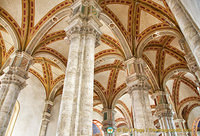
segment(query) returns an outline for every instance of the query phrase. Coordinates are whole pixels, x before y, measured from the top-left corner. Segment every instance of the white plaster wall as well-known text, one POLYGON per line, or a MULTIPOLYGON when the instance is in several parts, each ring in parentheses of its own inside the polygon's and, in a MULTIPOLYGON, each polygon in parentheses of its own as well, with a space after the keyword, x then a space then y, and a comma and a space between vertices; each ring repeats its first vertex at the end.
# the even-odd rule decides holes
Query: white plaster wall
POLYGON ((30 78, 27 80, 27 84, 29 84, 20 92, 18 100, 20 105, 20 109, 19 114, 16 121, 16 124, 15 124, 12 136, 38 136, 39 134, 41 124, 43 109, 44 111, 45 99, 45 93, 44 88, 42 84, 34 75, 30 74, 29 75, 30 78))
POLYGON ((103 116, 102 116, 98 113, 94 111, 93 112, 93 120, 96 120, 102 123, 103 119, 103 116))
POLYGON ((190 113, 188 119, 188 126, 191 130, 192 126, 192 125, 195 119, 198 119, 196 118, 200 117, 200 107, 197 107, 193 109, 190 113))
POLYGON ((58 95, 54 101, 54 106, 52 108, 51 114, 52 113, 49 124, 47 130, 46 136, 55 136, 56 134, 57 125, 58 119, 60 108, 61 99, 61 95, 59 95, 59 97, 58 95))
POLYGON ((199 16, 200 10, 200 0, 181 0, 181 1, 185 7, 187 11, 188 11, 192 18, 194 20, 200 30, 200 14, 199 16))

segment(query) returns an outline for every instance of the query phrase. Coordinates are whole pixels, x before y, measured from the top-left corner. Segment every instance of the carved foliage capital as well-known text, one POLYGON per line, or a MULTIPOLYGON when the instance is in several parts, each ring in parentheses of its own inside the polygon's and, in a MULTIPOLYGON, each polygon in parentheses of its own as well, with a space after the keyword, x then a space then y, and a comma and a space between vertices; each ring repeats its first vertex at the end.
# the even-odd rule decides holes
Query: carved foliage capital
POLYGON ((53 102, 49 100, 46 100, 45 104, 45 108, 43 114, 43 121, 48 122, 50 121, 51 113, 52 108, 53 106, 53 102))
POLYGON ((33 57, 24 52, 17 52, 12 56, 11 57, 9 66, 4 69, 4 73, 1 77, 1 85, 5 86, 6 85, 13 84, 17 85, 20 89, 20 90, 24 88, 26 85, 26 79, 28 79, 28 70, 32 62, 33 57))
POLYGON ((129 88, 129 92, 131 95, 133 91, 140 91, 138 90, 144 91, 148 91, 151 87, 147 81, 146 79, 139 79, 141 78, 138 79, 134 82, 133 82, 129 88))
POLYGON ((101 11, 101 10, 97 3, 93 1, 82 0, 78 0, 74 2, 74 3, 71 7, 73 11, 72 17, 68 20, 68 24, 69 24, 65 29, 65 30, 68 36, 69 35, 76 33, 81 34, 85 34, 89 33, 94 35, 97 36, 101 35, 100 29, 99 29, 102 25, 99 19, 99 15, 101 11))
POLYGON ((6 73, 3 75, 2 74, 1 81, 1 85, 3 86, 11 84, 14 84, 20 88, 19 90, 22 90, 25 86, 26 88, 27 83, 26 85, 26 79, 28 78, 24 78, 16 74, 6 73))
POLYGON ((168 104, 159 104, 161 105, 157 105, 155 115, 159 117, 159 118, 166 117, 173 117, 173 113, 171 109, 170 110, 170 105, 168 104))

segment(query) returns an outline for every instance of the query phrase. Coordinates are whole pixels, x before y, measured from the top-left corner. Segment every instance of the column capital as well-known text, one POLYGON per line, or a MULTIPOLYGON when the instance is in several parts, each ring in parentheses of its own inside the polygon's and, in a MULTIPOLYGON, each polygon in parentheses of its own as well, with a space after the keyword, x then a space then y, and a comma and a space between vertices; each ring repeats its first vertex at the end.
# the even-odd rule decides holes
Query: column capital
POLYGON ((133 90, 149 90, 151 87, 148 82, 147 79, 146 75, 145 74, 145 70, 146 64, 143 60, 142 58, 136 58, 134 57, 124 62, 125 68, 127 73, 127 77, 126 82, 129 87, 129 91, 131 94, 133 90))
POLYGON ((105 131, 103 132, 106 132, 106 129, 109 127, 113 127, 115 130, 115 123, 114 116, 116 112, 114 109, 110 109, 107 108, 103 109, 102 113, 103 111, 103 117, 104 115, 103 119, 104 119, 102 123, 103 127, 101 128, 105 131))
POLYGON ((78 0, 74 2, 74 3, 71 7, 73 12, 72 15, 71 19, 66 23, 70 24, 65 28, 66 34, 67 32, 67 37, 71 37, 73 35, 71 34, 87 35, 89 34, 95 36, 97 41, 98 41, 101 34, 102 34, 99 28, 102 26, 101 21, 100 23, 99 17, 101 10, 100 6, 94 1, 82 0, 78 0))
POLYGON ((180 119, 178 118, 173 120, 175 121, 173 122, 177 123, 180 122, 178 123, 183 123, 187 122, 183 119, 180 119))
POLYGON ((168 97, 169 95, 167 92, 159 90, 156 90, 158 91, 154 91, 156 92, 152 94, 151 98, 154 99, 158 96, 163 96, 161 95, 165 96, 164 95, 168 97))
POLYGON ((1 77, 1 84, 10 84, 12 83, 17 85, 20 89, 20 90, 24 88, 26 85, 26 79, 28 79, 28 70, 32 62, 33 57, 28 54, 24 52, 16 52, 16 53, 12 55, 10 59, 10 63, 9 66, 4 69, 4 73, 1 77))
POLYGON ((155 90, 155 94, 154 92, 151 97, 156 100, 156 105, 157 103, 155 115, 160 118, 163 117, 173 117, 173 113, 174 114, 171 109, 171 105, 169 104, 168 103, 167 97, 169 96, 167 92, 161 90, 157 90, 156 92, 155 90))
POLYGON ((50 100, 46 100, 45 102, 45 106, 43 114, 43 116, 42 120, 46 122, 49 122, 50 121, 52 106, 53 108, 53 102, 50 100))
POLYGON ((151 87, 147 81, 146 80, 146 79, 143 80, 139 79, 133 82, 128 84, 129 86, 129 94, 132 94, 134 90, 135 91, 139 91, 143 90, 144 91, 148 91, 151 87))
POLYGON ((162 117, 173 117, 173 114, 175 113, 173 113, 169 104, 159 104, 161 105, 157 105, 155 115, 159 117, 159 118, 162 117))
MULTIPOLYGON (((15 72, 20 72, 20 71, 23 72, 28 71, 29 68, 32 63, 33 57, 27 53, 25 52, 20 52, 16 51, 10 58, 10 62, 8 67, 4 70, 5 73, 12 72, 13 70, 13 74, 15 72), (13 69, 11 70, 9 72, 9 69, 13 69)), ((20 73, 20 74, 21 75, 23 73, 20 73)))
POLYGON ((124 62, 124 66, 126 70, 127 74, 127 77, 131 76, 135 74, 139 76, 140 76, 144 75, 145 77, 145 70, 147 66, 143 59, 142 58, 138 58, 132 57, 134 58, 129 59, 124 62))
POLYGON ((178 42, 182 50, 184 50, 186 53, 189 52, 189 47, 188 49, 187 43, 185 39, 186 38, 181 38, 178 42))

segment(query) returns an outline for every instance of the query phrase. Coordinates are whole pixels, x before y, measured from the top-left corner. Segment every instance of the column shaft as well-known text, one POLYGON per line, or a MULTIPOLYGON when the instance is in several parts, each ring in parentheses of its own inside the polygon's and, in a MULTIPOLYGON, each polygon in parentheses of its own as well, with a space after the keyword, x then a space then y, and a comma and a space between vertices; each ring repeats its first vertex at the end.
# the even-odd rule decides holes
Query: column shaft
POLYGON ((78 66, 78 62, 80 41, 80 34, 75 33, 71 35, 71 40, 67 66, 65 79, 64 84, 63 92, 62 96, 60 112, 59 117, 58 125, 57 136, 70 136, 71 123, 72 119, 73 104, 76 84, 76 79, 78 66))
MULTIPOLYGON (((152 115, 149 102, 149 98, 144 95, 148 94, 148 90, 147 90, 144 88, 138 89, 140 88, 134 89, 133 88, 129 90, 132 92, 130 92, 132 101, 133 116, 134 122, 134 126, 136 130, 135 133, 136 136, 152 136, 154 135, 150 132, 148 132, 149 130, 154 128, 152 119, 152 115), (139 130, 145 131, 143 133, 139 132, 139 130), (138 128, 138 132, 137 130, 138 128)), ((138 85, 140 84, 138 83, 137 83, 138 85)))
POLYGON ((0 136, 4 136, 8 125, 12 114, 13 108, 18 97, 18 95, 21 89, 20 89, 18 85, 12 84, 9 86, 9 90, 6 96, 0 112, 0 136))
POLYGON ((46 100, 45 104, 45 108, 44 109, 42 121, 41 125, 40 132, 39 136, 46 136, 46 134, 49 122, 50 122, 51 112, 53 104, 53 102, 48 100, 46 100))
POLYGON ((80 98, 82 86, 83 78, 82 80, 83 71, 84 57, 85 41, 85 34, 84 34, 82 35, 81 36, 81 40, 79 50, 79 51, 78 68, 76 78, 76 83, 74 99, 73 108, 72 117, 71 134, 72 136, 76 136, 78 132, 79 123, 80 109, 80 98))
MULTIPOLYGON (((1 105, 2 107, 4 101, 9 89, 9 86, 6 82, 4 85, 3 81, 3 78, 2 77, 6 76, 4 75, 6 74, 2 75, 1 79, 0 90, 0 108, 1 110, 1 105)), ((10 63, 12 64, 14 60, 15 59, 11 59, 12 62, 10 63)))
MULTIPOLYGON (((4 84, 1 83, 0 88, 1 88, 0 91, 0 110, 1 108, 1 107, 7 94, 8 86, 4 84)), ((1 82, 2 82, 2 81, 1 80, 1 82)))
POLYGON ((173 113, 169 104, 168 103, 166 93, 163 91, 158 91, 154 94, 153 95, 153 99, 157 100, 156 101, 156 105, 157 105, 156 109, 156 113, 155 113, 156 115, 159 119, 160 125, 162 130, 164 130, 164 132, 162 132, 162 135, 165 136, 177 136, 177 134, 175 130, 175 126, 173 120, 173 113))
POLYGON ((151 110, 150 106, 148 90, 150 89, 150 87, 148 83, 146 78, 144 69, 145 65, 144 61, 140 58, 133 58, 131 59, 126 61, 127 73, 128 76, 126 81, 129 88, 129 93, 131 97, 132 101, 133 118, 134 122, 134 126, 136 130, 135 133, 136 136, 152 136, 154 135, 152 131, 151 133, 149 130, 154 128, 153 123, 151 110))
POLYGON ((189 46, 195 57, 197 61, 198 65, 199 67, 200 65, 200 35, 196 28, 194 26, 191 20, 187 14, 188 14, 184 9, 183 5, 181 4, 180 0, 166 0, 166 1, 168 5, 175 17, 185 38, 189 44, 189 46))
POLYGON ((182 49, 183 48, 184 50, 186 55, 184 56, 187 63, 187 65, 189 69, 196 77, 198 83, 197 83, 199 87, 200 81, 200 67, 199 67, 197 62, 190 48, 189 47, 189 46, 185 40, 183 39, 181 39, 180 41, 179 39, 179 43, 182 49))
POLYGON ((116 130, 115 121, 115 116, 114 118, 116 111, 112 109, 107 109, 106 107, 103 111, 103 119, 102 126, 103 124, 102 130, 103 128, 104 134, 106 136, 115 136, 115 132, 111 134, 108 134, 107 132, 107 128, 110 127, 111 127, 115 130, 116 130))
POLYGON ((96 39, 95 35, 91 34, 88 34, 86 37, 86 42, 84 58, 83 75, 83 79, 81 96, 80 107, 81 116, 79 122, 79 135, 84 136, 92 136, 92 129, 93 109, 93 91, 94 73, 94 51, 96 39))
POLYGON ((68 21, 69 25, 65 29, 68 37, 71 37, 70 49, 69 51, 68 62, 64 84, 63 94, 62 99, 58 125, 57 136, 92 136, 92 127, 93 97, 93 93, 94 71, 94 50, 96 41, 100 35, 99 27, 101 26, 100 20, 99 22, 98 17, 100 11, 96 2, 94 1, 90 1, 76 0, 71 7, 73 11, 73 14, 70 20, 68 21), (74 32, 80 38, 74 38, 74 32))
POLYGON ((4 70, 5 74, 2 77, 1 82, 0 91, 4 91, 3 94, 3 99, 1 99, 2 104, 1 102, 0 117, 0 136, 4 136, 5 134, 10 120, 14 106, 17 100, 19 93, 26 85, 26 79, 28 79, 28 72, 27 72, 30 65, 30 63, 32 59, 32 57, 25 53, 21 52, 17 52, 11 60, 11 64, 4 70), (5 89, 6 87, 6 91, 5 89))

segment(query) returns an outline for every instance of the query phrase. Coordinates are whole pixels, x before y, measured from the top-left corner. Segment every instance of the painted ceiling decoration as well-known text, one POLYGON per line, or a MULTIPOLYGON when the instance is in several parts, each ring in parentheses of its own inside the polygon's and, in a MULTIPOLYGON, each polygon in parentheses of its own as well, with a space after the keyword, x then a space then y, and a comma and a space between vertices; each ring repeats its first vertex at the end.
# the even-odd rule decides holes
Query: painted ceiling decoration
MULTIPOLYGON (((125 81, 126 75, 123 62, 127 59, 129 59, 127 53, 121 40, 124 38, 128 46, 126 48, 131 51, 131 56, 140 57, 147 63, 148 67, 147 75, 149 75, 149 81, 153 88, 157 85, 162 88, 164 83, 166 89, 170 95, 170 99, 174 104, 174 109, 177 115, 187 119, 190 111, 194 108, 200 105, 200 99, 199 94, 196 88, 197 86, 195 82, 196 77, 188 71, 184 50, 180 46, 179 42, 182 36, 177 23, 169 8, 164 0, 97 0, 102 9, 102 14, 108 17, 113 22, 108 25, 101 19, 103 25, 101 29, 102 34, 99 46, 95 48, 95 55, 94 104, 94 112, 102 116, 103 107, 109 108, 113 108, 117 111, 115 119, 118 127, 129 126, 133 126, 132 112, 131 107, 131 101, 128 94, 125 81), (112 30, 115 28, 119 29, 120 34, 112 30), (118 37, 121 33, 122 38, 118 37), (173 72, 178 70, 180 72, 173 72)), ((70 6, 74 0, 58 0, 54 1, 44 0, 0 0, 0 64, 1 72, 6 65, 10 55, 15 51, 25 51, 34 57, 34 62, 29 71, 39 79, 45 88, 46 98, 56 99, 54 98, 62 93, 62 86, 65 75, 65 69, 67 66, 69 47, 69 41, 65 39, 66 35, 64 28, 67 27, 67 20, 70 16, 70 6)), ((98 126, 94 124, 94 133, 99 133, 98 126)), ((152 113, 154 113, 155 103, 151 102, 152 113)), ((153 89, 149 91, 153 93, 153 89)))

